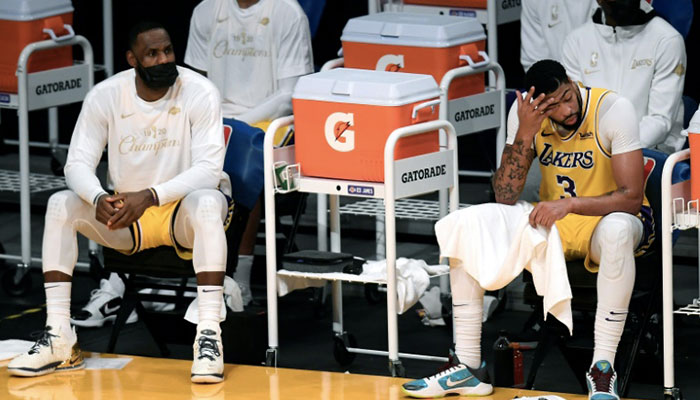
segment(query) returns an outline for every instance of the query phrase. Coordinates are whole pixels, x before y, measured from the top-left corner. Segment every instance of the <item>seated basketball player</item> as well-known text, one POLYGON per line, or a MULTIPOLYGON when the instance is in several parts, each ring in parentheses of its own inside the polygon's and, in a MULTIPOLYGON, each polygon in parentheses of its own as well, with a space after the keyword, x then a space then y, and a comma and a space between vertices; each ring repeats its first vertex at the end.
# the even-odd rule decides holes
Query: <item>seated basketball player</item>
MULTIPOLYGON (((188 66, 205 75, 215 84, 222 94, 222 110, 224 117, 237 119, 266 131, 273 119, 292 114, 291 94, 299 77, 314 72, 309 21, 298 1, 242 0, 204 0, 193 10, 184 60, 188 66)), ((260 220, 261 205, 259 201, 251 211, 247 226, 242 238, 234 278, 241 290, 244 306, 253 300, 250 284, 254 246, 260 220)), ((275 145, 279 144, 279 138, 275 137, 275 145)))
POLYGON ((86 97, 73 134, 65 170, 69 190, 58 192, 48 200, 42 254, 47 304, 47 320, 43 334, 30 350, 9 362, 8 371, 13 375, 32 376, 85 367, 70 320, 71 279, 77 256, 77 232, 103 245, 130 254, 149 248, 165 245, 172 246, 182 258, 192 257, 198 286, 199 314, 191 375, 192 382, 218 382, 223 380, 223 352, 220 333, 220 310, 223 299, 222 287, 226 261, 226 243, 224 225, 228 220, 230 202, 218 188, 223 176, 222 169, 225 151, 219 93, 213 84, 196 72, 176 66, 174 53, 168 32, 159 23, 143 22, 131 29, 126 57, 132 68, 97 84, 86 97), (108 146, 109 171, 116 193, 111 195, 104 190, 94 172, 105 146, 108 146))
POLYGON ((464 255, 462 251, 475 243, 488 249, 488 240, 516 243, 517 237, 483 237, 475 230, 458 230, 465 225, 454 223, 455 229, 442 231, 443 221, 467 221, 487 226, 490 233, 495 226, 512 227, 521 216, 526 226, 549 229, 555 224, 560 235, 548 240, 559 240, 567 259, 585 259, 587 270, 598 273, 594 355, 587 377, 590 400, 619 399, 617 392, 617 376, 612 365, 624 326, 635 278, 634 256, 647 248, 653 239, 653 223, 648 203, 643 194, 643 160, 635 111, 629 101, 608 90, 583 87, 569 80, 561 63, 545 59, 534 64, 525 76, 529 90, 524 98, 518 95, 516 116, 511 114, 507 142, 493 185, 498 204, 484 204, 457 211, 437 223, 436 228, 442 256, 450 259, 450 273, 453 301, 456 357, 451 368, 432 376, 404 384, 403 391, 415 397, 439 396, 451 393, 475 396, 489 395, 493 389, 480 353, 483 289, 474 277, 479 269, 492 271, 501 267, 488 262, 495 258, 493 254, 464 255), (529 168, 535 156, 539 159, 542 177, 540 189, 541 202, 533 206, 518 200, 529 168), (448 237, 461 239, 448 244, 448 237))

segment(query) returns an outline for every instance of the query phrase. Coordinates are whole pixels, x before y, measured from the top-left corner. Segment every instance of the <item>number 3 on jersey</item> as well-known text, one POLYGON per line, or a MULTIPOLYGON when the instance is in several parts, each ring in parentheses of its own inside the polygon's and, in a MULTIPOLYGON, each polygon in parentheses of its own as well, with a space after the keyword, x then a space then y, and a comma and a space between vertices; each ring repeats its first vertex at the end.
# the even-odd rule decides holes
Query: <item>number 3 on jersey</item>
MULTIPOLYGON (((569 197, 577 197, 576 191, 575 182, 571 177, 564 175, 556 175, 557 183, 569 197)), ((561 195, 560 198, 564 198, 568 196, 565 195, 561 195)))

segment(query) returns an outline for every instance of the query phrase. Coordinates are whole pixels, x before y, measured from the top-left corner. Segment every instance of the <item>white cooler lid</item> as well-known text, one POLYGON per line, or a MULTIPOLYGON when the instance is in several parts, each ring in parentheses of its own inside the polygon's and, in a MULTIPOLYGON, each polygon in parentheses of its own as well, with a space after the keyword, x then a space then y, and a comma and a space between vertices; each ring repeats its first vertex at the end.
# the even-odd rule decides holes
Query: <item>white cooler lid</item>
POLYGON ((292 97, 296 99, 373 105, 390 106, 398 106, 438 97, 439 89, 436 82, 432 76, 423 74, 401 73, 358 69, 338 68, 300 77, 296 85, 292 97))
POLYGON ((486 38, 483 27, 476 18, 425 14, 382 12, 350 19, 345 26, 341 37, 341 41, 394 45, 441 48, 482 40, 486 38))
POLYGON ((23 21, 30 21, 56 15, 64 14, 73 11, 71 0, 0 0, 0 20, 23 21))

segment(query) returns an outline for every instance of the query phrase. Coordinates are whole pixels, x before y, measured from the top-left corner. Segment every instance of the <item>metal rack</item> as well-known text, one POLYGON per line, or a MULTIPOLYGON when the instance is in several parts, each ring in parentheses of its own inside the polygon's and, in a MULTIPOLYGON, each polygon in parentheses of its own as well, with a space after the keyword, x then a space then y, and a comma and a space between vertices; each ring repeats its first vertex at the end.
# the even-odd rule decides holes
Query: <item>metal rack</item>
MULTIPOLYGON (((440 98, 439 119, 449 121, 455 129, 457 137, 471 134, 489 129, 498 128, 496 139, 496 166, 499 166, 506 139, 505 76, 502 67, 484 52, 480 52, 481 61, 467 60, 469 65, 449 70, 443 77, 439 85, 440 89, 440 98), (484 92, 460 98, 449 100, 448 95, 450 86, 455 79, 486 72, 492 72, 496 78, 494 87, 484 92), (461 110, 487 108, 494 111, 487 115, 466 120, 458 120, 455 113, 461 110)), ((317 205, 317 220, 318 250, 328 250, 326 237, 328 227, 327 216, 328 204, 325 194, 319 194, 317 205)), ((382 215, 377 215, 375 235, 377 240, 376 254, 378 259, 384 258, 384 223, 382 215)), ((368 209, 373 207, 372 203, 366 205, 354 203, 341 208, 341 213, 352 214, 354 210, 368 209)), ((326 62, 322 67, 321 71, 342 67, 345 63, 343 57, 326 62)), ((490 177, 493 173, 480 171, 460 170, 458 175, 465 176, 490 177)), ((441 212, 446 213, 447 197, 445 191, 440 191, 438 204, 441 212)), ((447 281, 442 279, 441 284, 442 291, 446 293, 447 281)), ((445 135, 440 135, 441 146, 445 146, 445 135)), ((438 214, 432 214, 433 221, 439 219, 438 214)), ((396 216, 402 218, 407 212, 396 216)), ((362 200, 358 203, 366 202, 371 200, 362 200)), ((361 215, 370 215, 365 212, 361 215)))
MULTIPOLYGON (((690 200, 690 180, 672 184, 673 169, 676 164, 690 158, 690 150, 686 149, 675 153, 669 156, 665 163, 662 175, 661 185, 662 189, 661 197, 662 205, 662 257, 663 279, 662 283, 663 295, 663 346, 664 368, 664 400, 682 400, 681 390, 675 385, 674 366, 674 332, 673 319, 675 314, 700 316, 700 294, 693 302, 674 311, 673 292, 673 261, 672 236, 674 230, 685 230, 700 227, 700 213, 698 200, 690 200)), ((698 233, 700 243, 700 229, 698 233)))
MULTIPOLYGON (((384 150, 384 183, 315 178, 298 175, 294 178, 297 191, 330 195, 330 231, 331 251, 340 252, 340 225, 339 196, 367 197, 377 202, 384 201, 386 237, 387 280, 371 280, 355 275, 339 276, 334 279, 318 274, 302 273, 305 278, 332 280, 333 314, 333 331, 337 345, 349 354, 364 354, 388 356, 391 376, 404 376, 404 370, 399 357, 427 360, 446 361, 446 357, 398 353, 396 270, 396 234, 397 200, 408 197, 448 188, 450 212, 456 210, 458 205, 458 187, 456 149, 456 137, 454 126, 442 119, 395 129, 387 139, 384 150), (343 327, 342 310, 342 281, 387 284, 387 296, 388 351, 358 348, 343 327), (444 130, 447 136, 446 145, 436 152, 394 161, 394 152, 397 141, 401 138, 440 129, 444 130), (412 182, 404 183, 398 178, 401 173, 433 165, 438 162, 447 166, 445 175, 425 182, 418 183, 412 182), (352 189, 359 186, 367 189, 360 193, 352 189)), ((266 362, 268 366, 276 366, 279 348, 277 311, 277 275, 300 276, 296 273, 277 269, 275 224, 266 224, 267 297, 268 305, 268 348, 266 362)), ((293 115, 273 121, 265 134, 264 149, 265 207, 266 219, 275 220, 274 195, 285 191, 276 185, 273 168, 276 161, 284 161, 291 166, 296 164, 294 146, 273 149, 273 134, 278 128, 290 125, 295 121, 293 115)))
MULTIPOLYGON (((28 44, 20 54, 17 67, 18 87, 18 94, 5 94, 6 98, 0 104, 0 108, 16 109, 19 117, 19 172, 3 171, 0 175, 3 187, 12 191, 20 191, 21 255, 0 254, 0 259, 19 261, 10 285, 21 289, 26 286, 26 274, 32 262, 40 262, 41 258, 31 257, 31 228, 30 197, 33 182, 42 184, 34 188, 34 192, 50 188, 55 189, 64 182, 63 178, 52 177, 45 175, 31 174, 29 166, 29 111, 49 108, 55 115, 50 120, 56 119, 58 106, 81 101, 94 84, 94 64, 92 47, 85 37, 73 34, 70 28, 70 35, 56 38, 51 31, 53 39, 28 44), (71 66, 30 73, 26 70, 30 55, 37 51, 75 45, 82 46, 84 60, 71 66), (44 85, 51 85, 65 81, 73 82, 66 88, 58 92, 45 93, 36 89, 44 85)), ((78 263, 82 266, 89 267, 89 263, 78 263)), ((50 133, 50 143, 54 139, 50 133)), ((57 124, 55 136, 57 141, 57 124)))

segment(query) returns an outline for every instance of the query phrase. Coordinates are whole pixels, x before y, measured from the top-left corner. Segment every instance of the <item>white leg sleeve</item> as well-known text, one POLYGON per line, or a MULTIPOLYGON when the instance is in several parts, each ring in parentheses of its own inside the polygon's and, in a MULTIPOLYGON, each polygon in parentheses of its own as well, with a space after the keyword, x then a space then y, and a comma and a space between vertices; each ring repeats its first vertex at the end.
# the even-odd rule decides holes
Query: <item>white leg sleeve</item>
POLYGON ((121 250, 130 250, 133 245, 133 239, 128 228, 121 229, 112 231, 95 219, 95 207, 85 202, 76 194, 68 189, 55 193, 50 197, 47 207, 42 247, 43 271, 59 271, 71 276, 78 256, 77 241, 77 231, 88 238, 95 241, 103 246, 121 250))
POLYGON ((598 301, 594 331, 595 343, 593 363, 603 360, 613 363, 619 341, 623 331, 628 311, 628 307, 635 281, 635 269, 634 250, 641 239, 643 232, 642 222, 635 216, 626 213, 616 212, 606 216, 600 221, 593 234, 591 244, 591 259, 600 265, 597 282, 597 291, 598 301))
POLYGON ((223 223, 228 211, 228 205, 225 197, 220 191, 208 189, 206 190, 197 190, 188 194, 181 203, 175 219, 174 233, 175 239, 179 245, 193 250, 193 264, 196 273, 210 271, 214 272, 225 271, 227 251, 225 234, 223 223))
POLYGON ((460 266, 453 265, 451 260, 450 278, 453 306, 455 338, 455 352, 460 361, 472 368, 479 368, 481 364, 481 337, 484 291, 474 279, 460 266))

